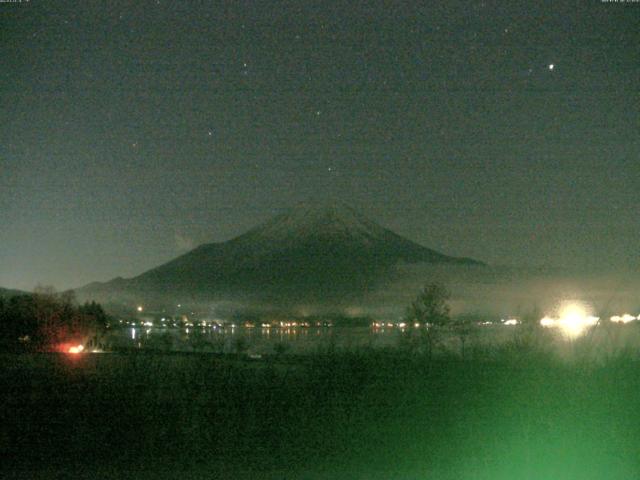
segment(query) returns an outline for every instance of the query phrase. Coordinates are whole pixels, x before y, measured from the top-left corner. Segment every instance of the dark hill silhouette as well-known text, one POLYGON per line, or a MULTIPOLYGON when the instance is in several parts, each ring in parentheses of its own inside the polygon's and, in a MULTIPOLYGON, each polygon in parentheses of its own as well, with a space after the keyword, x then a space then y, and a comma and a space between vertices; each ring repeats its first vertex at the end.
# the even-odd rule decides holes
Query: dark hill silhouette
POLYGON ((224 298, 251 298, 275 301, 308 299, 351 298, 374 288, 386 270, 400 263, 422 263, 478 266, 483 264, 472 259, 451 257, 424 247, 374 223, 345 205, 333 204, 322 206, 301 205, 229 241, 202 245, 171 261, 131 279, 118 278, 104 284, 94 283, 79 290, 83 296, 123 293, 172 298, 188 296, 201 299, 224 298))
POLYGON ((28 295, 31 293, 24 291, 12 289, 0 288, 0 298, 6 298, 23 295, 28 295))

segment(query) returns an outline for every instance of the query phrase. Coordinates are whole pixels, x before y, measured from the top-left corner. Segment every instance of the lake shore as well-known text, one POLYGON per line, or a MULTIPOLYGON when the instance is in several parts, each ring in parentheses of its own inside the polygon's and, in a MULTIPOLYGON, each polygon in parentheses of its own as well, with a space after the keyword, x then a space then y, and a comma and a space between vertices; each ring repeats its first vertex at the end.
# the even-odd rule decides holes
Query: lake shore
POLYGON ((240 357, 205 354, 101 354, 76 356, 49 354, 0 354, 3 412, 1 445, 5 478, 51 478, 61 475, 79 478, 431 478, 515 479, 536 478, 632 478, 640 469, 640 417, 636 407, 640 389, 640 363, 624 354, 603 363, 567 363, 534 351, 504 352, 490 360, 465 361, 454 357, 428 358, 394 349, 384 351, 361 349, 304 356, 250 361, 240 357))

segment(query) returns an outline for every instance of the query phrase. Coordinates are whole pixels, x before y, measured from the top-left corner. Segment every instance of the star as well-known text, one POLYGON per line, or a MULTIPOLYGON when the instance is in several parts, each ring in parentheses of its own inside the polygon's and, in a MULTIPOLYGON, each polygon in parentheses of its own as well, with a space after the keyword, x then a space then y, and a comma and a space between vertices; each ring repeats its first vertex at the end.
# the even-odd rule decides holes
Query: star
POLYGON ((211 137, 212 135, 212 131, 208 131, 208 136, 211 137))
POLYGON ((554 70, 555 66, 554 64, 550 64, 549 63, 548 68, 550 71, 554 70))

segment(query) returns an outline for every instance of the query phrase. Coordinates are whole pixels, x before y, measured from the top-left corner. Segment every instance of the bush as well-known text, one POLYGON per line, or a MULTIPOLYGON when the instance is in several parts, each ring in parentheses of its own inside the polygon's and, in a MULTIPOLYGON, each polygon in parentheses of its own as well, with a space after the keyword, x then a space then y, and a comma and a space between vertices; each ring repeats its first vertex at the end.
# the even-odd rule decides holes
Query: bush
POLYGON ((108 318, 101 306, 94 302, 82 305, 78 305, 72 292, 57 293, 51 288, 40 287, 32 294, 14 296, 0 303, 0 338, 6 350, 31 350, 48 351, 57 349, 62 344, 69 342, 77 342, 89 336, 101 333, 107 326, 108 318))

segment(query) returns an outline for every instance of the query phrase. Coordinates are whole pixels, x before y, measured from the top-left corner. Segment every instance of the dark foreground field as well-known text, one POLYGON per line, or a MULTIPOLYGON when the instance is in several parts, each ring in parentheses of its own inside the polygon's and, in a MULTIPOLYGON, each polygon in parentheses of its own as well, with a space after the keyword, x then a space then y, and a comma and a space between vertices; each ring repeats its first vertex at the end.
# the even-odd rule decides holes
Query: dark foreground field
POLYGON ((1 417, 0 451, 2 478, 84 478, 199 479, 222 478, 381 479, 505 479, 635 479, 640 475, 640 364, 626 356, 598 364, 560 362, 541 355, 504 355, 482 360, 441 359, 434 361, 395 352, 360 352, 320 354, 298 359, 250 361, 206 355, 98 354, 76 357, 49 355, 0 355, 1 417))

